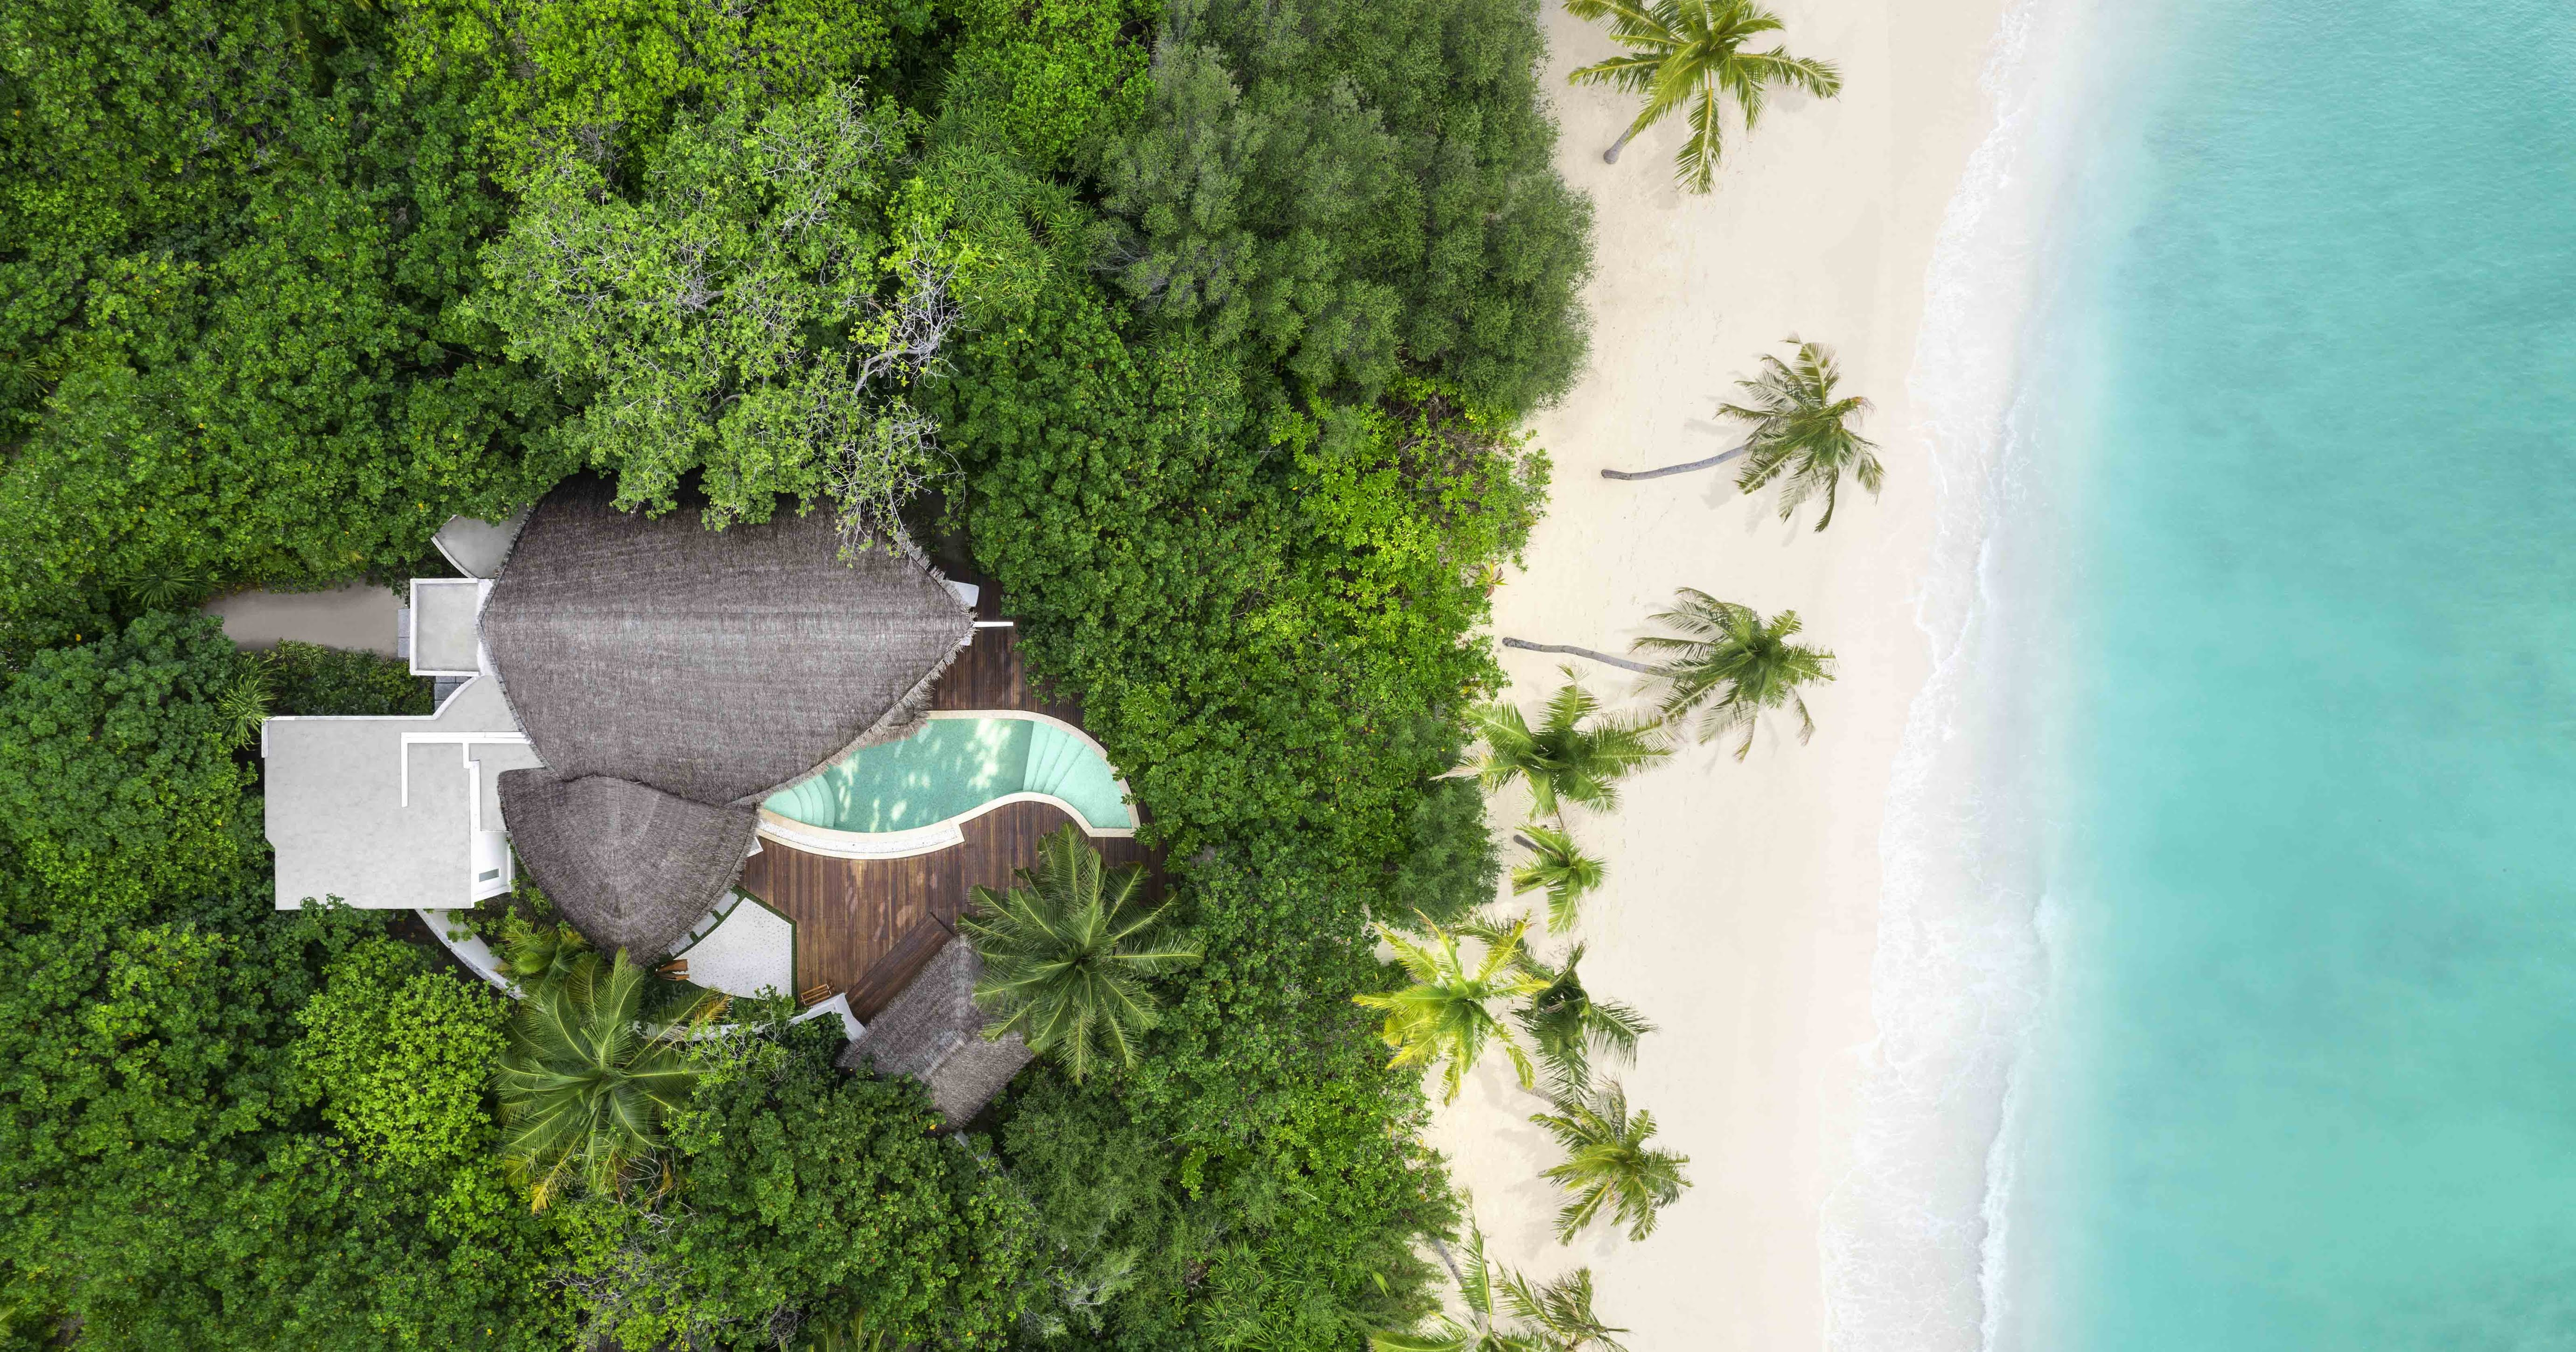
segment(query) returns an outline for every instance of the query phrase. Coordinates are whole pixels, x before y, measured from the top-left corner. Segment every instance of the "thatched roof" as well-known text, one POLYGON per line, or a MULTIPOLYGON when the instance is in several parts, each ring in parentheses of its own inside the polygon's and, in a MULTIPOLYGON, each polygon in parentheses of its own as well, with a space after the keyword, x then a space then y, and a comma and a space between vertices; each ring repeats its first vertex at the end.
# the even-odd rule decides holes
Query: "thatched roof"
POLYGON ((505 771, 498 780, 499 803, 520 860, 567 920, 604 949, 626 948, 639 962, 657 959, 679 942, 737 879, 757 829, 757 814, 750 809, 701 805, 630 781, 598 776, 566 780, 547 770, 505 771))
POLYGON ((530 514, 481 614, 481 637, 518 721, 548 766, 567 781, 597 776, 628 780, 703 804, 752 804, 859 745, 898 735, 927 702, 931 685, 972 634, 972 614, 911 552, 878 548, 843 562, 836 525, 827 514, 782 512, 767 523, 706 531, 693 505, 656 518, 614 510, 608 484, 583 474, 554 489, 530 514))
POLYGON ((965 940, 952 938, 889 1006, 868 1022, 862 1035, 845 1047, 838 1064, 849 1071, 872 1065, 879 1074, 910 1075, 923 1081, 947 1127, 960 1127, 986 1105, 1033 1056, 1016 1031, 997 1041, 985 1041, 981 1032, 990 1020, 975 1006, 971 992, 982 971, 980 960, 965 940))

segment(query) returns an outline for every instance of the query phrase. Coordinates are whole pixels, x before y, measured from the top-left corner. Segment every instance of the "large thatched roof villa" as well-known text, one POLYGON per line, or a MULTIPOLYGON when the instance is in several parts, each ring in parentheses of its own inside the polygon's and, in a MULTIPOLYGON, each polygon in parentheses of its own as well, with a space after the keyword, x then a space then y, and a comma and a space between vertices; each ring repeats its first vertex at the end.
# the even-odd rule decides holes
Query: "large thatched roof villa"
POLYGON ((589 938, 715 990, 788 992, 841 1013, 856 1033, 843 1064, 922 1076, 952 1122, 970 1115, 1028 1059, 1016 1038, 985 1045, 971 997, 975 959, 954 931, 971 885, 1001 886, 1035 859, 1036 839, 1070 818, 1118 862, 1140 859, 1124 788, 1071 709, 1032 698, 1006 622, 977 618, 978 589, 948 581, 909 552, 878 549, 844 560, 833 523, 820 513, 708 532, 689 508, 654 519, 613 509, 606 484, 585 476, 558 487, 516 529, 455 522, 439 543, 466 578, 414 580, 407 638, 413 671, 441 678, 437 711, 423 718, 270 718, 261 739, 279 907, 332 896, 358 907, 419 909, 443 933, 445 912, 509 890, 520 867, 589 938))

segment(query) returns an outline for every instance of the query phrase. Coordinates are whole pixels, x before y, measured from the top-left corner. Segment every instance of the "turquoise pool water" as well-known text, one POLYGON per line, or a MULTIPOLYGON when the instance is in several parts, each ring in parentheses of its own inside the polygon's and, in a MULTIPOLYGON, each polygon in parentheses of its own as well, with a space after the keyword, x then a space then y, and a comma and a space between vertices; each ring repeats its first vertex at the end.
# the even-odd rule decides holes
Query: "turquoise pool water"
POLYGON ((2018 726, 2046 762, 2034 817, 2049 979, 2002 1150, 2009 1224, 1994 1255, 1990 1346, 2095 1352, 2576 1348, 2576 413, 2576 10, 2533 0, 2152 0, 2104 9, 2101 70, 2060 221, 2053 301, 2037 316, 2022 426, 2062 514, 2044 709, 2018 726))
POLYGON ((927 826, 965 815, 998 798, 1017 793, 1044 793, 1064 801, 1093 829, 1130 830, 1136 824, 1113 769, 1085 740, 1047 722, 1012 718, 942 718, 929 720, 910 738, 860 749, 815 777, 764 800, 764 808, 808 825, 853 832, 898 832, 927 826))

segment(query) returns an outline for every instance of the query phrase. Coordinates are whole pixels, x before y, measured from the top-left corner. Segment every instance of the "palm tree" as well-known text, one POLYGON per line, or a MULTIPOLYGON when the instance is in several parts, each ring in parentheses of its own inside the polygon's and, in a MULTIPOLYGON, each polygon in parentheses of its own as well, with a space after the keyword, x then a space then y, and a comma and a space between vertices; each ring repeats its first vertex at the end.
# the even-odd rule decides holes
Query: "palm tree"
POLYGON ((1625 1065, 1633 1062, 1639 1039, 1655 1027, 1624 1002, 1595 1000, 1581 982, 1577 970, 1586 948, 1578 944, 1567 956, 1561 970, 1525 955, 1523 968, 1545 984, 1526 1005, 1514 1011, 1514 1019, 1531 1038, 1559 1094, 1579 1094, 1589 1084, 1592 1058, 1597 1054, 1625 1065))
POLYGON ((1751 403, 1721 405, 1718 413, 1754 424, 1747 446, 1751 457, 1738 478, 1738 490, 1749 493, 1781 480, 1780 518, 1785 521, 1810 497, 1821 495, 1825 510, 1813 529, 1821 532, 1831 523, 1842 478, 1846 474, 1874 496, 1880 491, 1884 475, 1875 444, 1853 432, 1851 424, 1871 408, 1860 396, 1834 397, 1840 370, 1831 350, 1819 344, 1799 342, 1794 336, 1786 341, 1796 348, 1791 363, 1766 353, 1762 373, 1739 384, 1751 403))
POLYGON ((530 922, 514 914, 504 921, 502 953, 504 969, 524 991, 559 982, 590 956, 588 941, 572 926, 558 922, 530 922))
POLYGON ((258 739, 263 724, 269 716, 273 694, 271 669, 264 660, 254 658, 219 692, 216 703, 218 715, 226 721, 228 744, 235 747, 246 746, 258 739))
POLYGON ((1139 865, 1104 871, 1101 854, 1070 823, 1041 841, 1038 868, 1018 871, 1018 882, 1003 894, 979 885, 969 891, 977 911, 958 924, 985 964, 974 997, 999 1017, 983 1031, 988 1040, 1018 1031, 1033 1052, 1056 1056, 1079 1084, 1102 1058, 1122 1069, 1136 1063, 1138 1038, 1157 1023, 1160 1009, 1145 981, 1197 961, 1201 950, 1169 919, 1169 907, 1140 908, 1145 872, 1139 865))
POLYGON ((1874 495, 1883 483, 1883 468, 1873 443, 1853 432, 1851 424, 1871 408, 1862 396, 1835 397, 1840 369, 1830 349, 1819 344, 1801 343, 1793 337, 1794 361, 1786 363, 1766 354, 1760 375, 1738 383, 1751 401, 1750 405, 1722 404, 1717 413, 1754 424, 1744 445, 1712 457, 1643 471, 1602 470, 1603 477, 1622 480, 1647 480, 1706 469, 1743 456, 1753 457, 1737 480, 1741 491, 1751 492, 1786 474, 1781 504, 1781 517, 1787 520, 1801 503, 1821 492, 1826 510, 1814 529, 1822 531, 1832 518, 1838 485, 1845 472, 1874 495))
POLYGON ((1489 1009, 1491 1002, 1533 995, 1543 985, 1521 968, 1520 957, 1526 921, 1492 931, 1482 962, 1471 972, 1461 960, 1455 935, 1425 919, 1430 944, 1417 944, 1383 924, 1377 927, 1414 983, 1397 991, 1352 997, 1360 1006, 1386 1011, 1380 1037, 1395 1053, 1391 1064, 1399 1066, 1444 1061, 1444 1102, 1455 1102, 1465 1073, 1481 1058, 1489 1039, 1501 1042, 1524 1088, 1533 1084, 1533 1069, 1524 1051, 1489 1009))
POLYGON ((504 1129, 503 1156, 514 1177, 529 1188, 538 1210, 576 1181, 602 1193, 618 1193, 650 1164, 662 1144, 661 1119, 686 1101, 697 1078, 684 1053, 689 1026, 713 1017, 721 1002, 704 1002, 687 1018, 650 1033, 645 1026, 645 995, 649 974, 620 949, 604 972, 597 953, 587 954, 557 981, 532 989, 514 1011, 493 1081, 504 1129))
POLYGON ((1491 793, 1520 778, 1529 781, 1536 813, 1553 814, 1560 798, 1604 810, 1616 806, 1616 780, 1669 753, 1654 722, 1625 717, 1604 718, 1583 726, 1598 711, 1598 701, 1578 684, 1567 684, 1548 702, 1542 724, 1533 730, 1516 707, 1506 704, 1481 705, 1472 716, 1488 750, 1477 767, 1479 781, 1491 793))
POLYGON ((1557 1113, 1533 1115, 1529 1120, 1547 1129, 1567 1153, 1566 1161, 1541 1173, 1574 1195, 1558 1214, 1557 1238, 1564 1244, 1609 1206, 1616 1222, 1627 1224, 1630 1240, 1643 1240, 1653 1231, 1659 1210, 1677 1200, 1689 1184, 1681 1171, 1689 1158, 1646 1146, 1657 1130, 1649 1111, 1629 1112, 1623 1088, 1614 1081, 1596 1093, 1577 1094, 1556 1100, 1557 1113))
POLYGON ((1581 899, 1601 884, 1606 869, 1602 861, 1582 853, 1568 832, 1530 822, 1514 835, 1514 841, 1530 851, 1532 858, 1512 870, 1514 895, 1544 887, 1548 900, 1549 932, 1562 933, 1574 924, 1581 899))
POLYGON ((1433 1240, 1457 1284, 1471 1320, 1464 1323, 1445 1315, 1427 1332, 1373 1331, 1369 1339, 1372 1352, 1615 1352, 1626 1351, 1611 1335, 1629 1331, 1604 1324, 1592 1309, 1593 1279, 1587 1266, 1553 1282, 1534 1288, 1525 1277, 1487 1259, 1481 1232, 1471 1220, 1465 1244, 1469 1267, 1462 1271, 1445 1243, 1433 1240), (1517 1328, 1496 1326, 1497 1311, 1521 1323, 1517 1328))
POLYGON ((1626 143, 1641 131, 1688 103, 1690 134, 1676 155, 1680 179, 1691 192, 1709 192, 1721 154, 1720 94, 1733 96, 1748 133, 1759 120, 1769 86, 1784 85, 1828 99, 1842 87, 1839 72, 1831 63, 1791 56, 1778 46, 1761 53, 1740 50, 1755 35, 1782 29, 1781 21, 1754 0, 1567 0, 1567 12, 1582 20, 1610 19, 1610 37, 1631 52, 1573 71, 1568 78, 1577 85, 1606 84, 1646 96, 1645 106, 1603 159, 1614 164, 1626 143))
POLYGON ((1638 649, 1668 655, 1653 670, 1668 684, 1661 710, 1668 721, 1700 713, 1699 739, 1704 743, 1726 730, 1742 727, 1745 738, 1733 754, 1740 762, 1748 754, 1759 715, 1785 706, 1794 709, 1800 720, 1800 741, 1811 738, 1815 725, 1799 691, 1803 685, 1833 681, 1833 653, 1790 642, 1803 628, 1795 611, 1783 611, 1767 621, 1750 607, 1720 601, 1693 588, 1679 590, 1674 607, 1653 618, 1682 632, 1680 636, 1650 635, 1635 642, 1638 649))

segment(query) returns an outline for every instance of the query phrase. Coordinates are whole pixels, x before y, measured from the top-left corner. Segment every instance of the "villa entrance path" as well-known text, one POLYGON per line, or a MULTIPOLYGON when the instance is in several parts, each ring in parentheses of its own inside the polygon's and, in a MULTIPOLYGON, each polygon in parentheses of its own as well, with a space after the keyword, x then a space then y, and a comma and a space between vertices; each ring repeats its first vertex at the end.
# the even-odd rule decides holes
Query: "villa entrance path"
MULTIPOLYGON (((1051 804, 1019 801, 960 823, 964 843, 935 853, 891 860, 851 860, 814 855, 768 840, 746 864, 739 886, 796 924, 795 979, 799 993, 847 993, 852 1010, 863 1022, 874 1018, 952 936, 973 885, 1007 889, 1016 870, 1036 865, 1039 839, 1074 819, 1051 804)), ((1080 726, 1079 704, 1047 698, 1027 680, 1011 628, 979 629, 972 646, 947 670, 934 692, 933 708, 945 711, 1008 709, 1041 712, 1080 726)), ((1148 891, 1161 894, 1159 863, 1132 839, 1092 837, 1110 867, 1142 863, 1154 872, 1148 891)))

